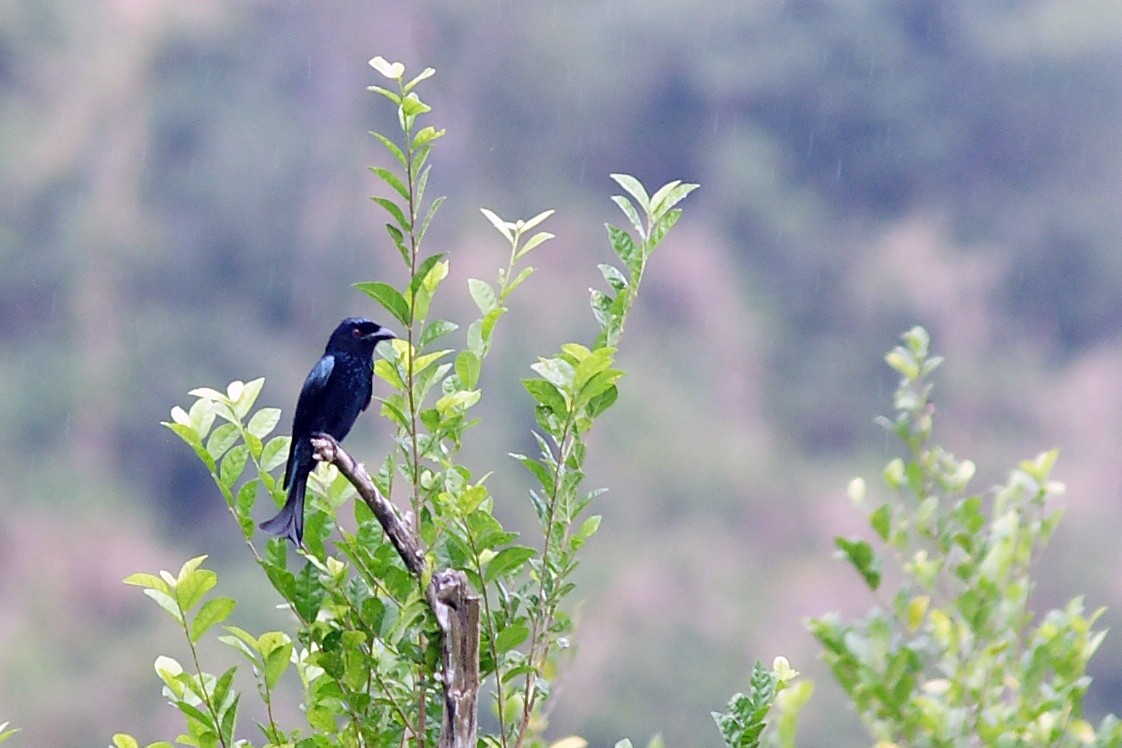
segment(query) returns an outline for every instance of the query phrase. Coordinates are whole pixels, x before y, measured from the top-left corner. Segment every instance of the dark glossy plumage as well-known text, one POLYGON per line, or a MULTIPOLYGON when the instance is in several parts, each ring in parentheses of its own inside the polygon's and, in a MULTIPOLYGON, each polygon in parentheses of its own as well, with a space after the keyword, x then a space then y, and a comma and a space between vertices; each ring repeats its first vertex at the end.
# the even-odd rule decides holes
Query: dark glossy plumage
POLYGON ((284 485, 288 493, 285 505, 276 516, 260 524, 260 528, 277 536, 289 539, 297 546, 302 545, 305 493, 308 476, 315 466, 310 439, 315 433, 327 433, 339 441, 343 440, 352 428, 360 412, 367 408, 372 399, 372 357, 378 342, 396 337, 391 331, 366 318, 350 317, 343 320, 331 335, 323 355, 306 378, 299 395, 293 419, 291 445, 285 470, 284 485))

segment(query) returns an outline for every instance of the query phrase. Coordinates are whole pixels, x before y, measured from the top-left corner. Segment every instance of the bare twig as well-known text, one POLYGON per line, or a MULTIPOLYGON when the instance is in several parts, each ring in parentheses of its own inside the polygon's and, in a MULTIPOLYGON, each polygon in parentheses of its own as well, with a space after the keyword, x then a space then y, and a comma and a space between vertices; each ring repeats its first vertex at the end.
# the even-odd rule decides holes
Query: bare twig
MULTIPOLYGON (((440 748, 476 748, 478 716, 480 623, 480 597, 472 591, 464 571, 445 569, 434 573, 426 589, 426 600, 442 631, 442 671, 438 678, 442 684, 444 703, 440 748)), ((423 548, 408 524, 400 517, 394 505, 382 495, 363 466, 357 462, 328 434, 316 434, 311 439, 316 459, 334 464, 351 483, 376 517, 408 569, 419 582, 424 582, 428 569, 423 548)))
POLYGON ((409 571, 420 580, 424 578, 427 566, 423 550, 418 539, 398 514, 396 508, 378 490, 363 465, 354 460, 330 434, 314 434, 311 440, 316 459, 334 464, 351 483, 375 515, 409 571))

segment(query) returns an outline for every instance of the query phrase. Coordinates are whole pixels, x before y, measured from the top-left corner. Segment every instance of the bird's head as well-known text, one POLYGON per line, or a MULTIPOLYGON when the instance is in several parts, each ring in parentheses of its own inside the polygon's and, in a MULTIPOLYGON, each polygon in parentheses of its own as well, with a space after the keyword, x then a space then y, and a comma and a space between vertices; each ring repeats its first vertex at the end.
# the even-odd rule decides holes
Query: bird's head
POLYGON ((371 356, 377 343, 386 340, 393 339, 397 337, 392 331, 366 318, 358 317, 348 317, 342 321, 333 333, 328 344, 328 350, 342 350, 367 352, 371 356))

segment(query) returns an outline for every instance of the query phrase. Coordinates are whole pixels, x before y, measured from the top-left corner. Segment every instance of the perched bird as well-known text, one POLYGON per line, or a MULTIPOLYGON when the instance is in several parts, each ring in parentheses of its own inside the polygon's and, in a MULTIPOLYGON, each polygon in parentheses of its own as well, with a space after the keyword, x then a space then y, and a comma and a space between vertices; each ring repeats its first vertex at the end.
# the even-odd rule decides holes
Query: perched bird
POLYGON ((331 335, 323 355, 309 373, 300 391, 293 419, 290 449, 285 469, 284 484, 287 491, 287 501, 276 516, 261 523, 260 528, 274 535, 291 540, 298 547, 302 545, 305 493, 308 476, 315 466, 310 438, 317 433, 327 433, 340 442, 347 436, 361 411, 367 408, 372 398, 372 358, 377 343, 397 337, 393 332, 368 319, 349 316, 341 322, 331 335))

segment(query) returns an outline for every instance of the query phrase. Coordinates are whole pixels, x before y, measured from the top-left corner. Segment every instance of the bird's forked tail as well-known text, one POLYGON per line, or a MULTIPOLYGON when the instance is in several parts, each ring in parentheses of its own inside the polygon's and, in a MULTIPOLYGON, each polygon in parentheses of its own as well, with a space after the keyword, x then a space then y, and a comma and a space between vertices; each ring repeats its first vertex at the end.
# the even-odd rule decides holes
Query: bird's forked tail
POLYGON ((304 501, 307 476, 295 475, 293 482, 289 489, 287 500, 282 509, 273 517, 259 524, 260 529, 279 537, 288 538, 296 547, 301 547, 304 524, 304 501))

